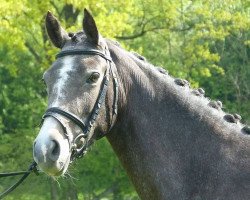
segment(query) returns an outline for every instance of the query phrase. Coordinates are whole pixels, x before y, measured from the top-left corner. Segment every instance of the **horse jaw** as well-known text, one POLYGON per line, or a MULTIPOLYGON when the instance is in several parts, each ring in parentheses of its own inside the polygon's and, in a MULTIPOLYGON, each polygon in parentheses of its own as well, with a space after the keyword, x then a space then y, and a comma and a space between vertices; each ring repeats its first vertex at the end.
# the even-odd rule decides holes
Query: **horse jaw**
POLYGON ((66 172, 70 162, 70 156, 71 156, 69 144, 68 139, 66 138, 60 125, 53 117, 47 117, 44 122, 37 137, 34 142, 33 153, 34 160, 42 171, 51 176, 58 176, 62 175, 66 172))

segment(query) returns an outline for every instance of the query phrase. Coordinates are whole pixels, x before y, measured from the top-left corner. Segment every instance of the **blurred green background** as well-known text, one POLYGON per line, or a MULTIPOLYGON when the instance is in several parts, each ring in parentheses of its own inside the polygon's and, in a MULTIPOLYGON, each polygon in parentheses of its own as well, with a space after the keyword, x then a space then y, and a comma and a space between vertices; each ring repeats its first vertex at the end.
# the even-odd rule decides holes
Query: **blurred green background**
MULTIPOLYGON (((60 20, 67 31, 75 31, 80 30, 83 16, 83 8, 88 8, 94 16, 102 36, 118 40, 125 49, 135 51, 146 57, 153 65, 165 67, 173 76, 184 78, 190 81, 193 87, 203 87, 206 91, 206 96, 223 101, 225 111, 242 114, 243 122, 250 124, 250 63, 249 59, 250 51, 250 1, 246 0, 150 0, 112 0, 108 1, 92 0, 79 1, 75 0, 0 0, 0 159, 0 172, 24 170, 32 160, 32 143, 38 132, 38 126, 42 115, 46 108, 46 93, 45 88, 41 80, 43 71, 47 69, 53 61, 58 49, 54 48, 48 39, 44 25, 44 18, 47 10, 52 11, 60 20)), ((73 164, 69 170, 71 177, 54 180, 43 174, 38 176, 32 175, 14 192, 5 199, 41 200, 46 199, 82 199, 86 200, 111 199, 121 199, 128 200, 139 199, 131 184, 106 139, 103 139, 94 144, 87 156, 73 164)), ((0 191, 12 184, 18 178, 0 179, 0 191)))

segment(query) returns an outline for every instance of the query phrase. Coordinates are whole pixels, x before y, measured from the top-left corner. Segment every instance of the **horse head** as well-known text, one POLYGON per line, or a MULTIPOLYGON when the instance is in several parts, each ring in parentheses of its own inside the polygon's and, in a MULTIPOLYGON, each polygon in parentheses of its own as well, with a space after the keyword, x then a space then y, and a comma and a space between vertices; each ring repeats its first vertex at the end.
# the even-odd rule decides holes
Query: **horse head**
POLYGON ((107 45, 105 41, 99 33, 95 21, 88 11, 84 9, 83 31, 68 34, 61 26, 58 20, 48 11, 46 18, 46 28, 50 39, 55 46, 61 50, 52 66, 44 73, 43 78, 46 85, 48 96, 48 108, 43 117, 42 125, 39 133, 34 142, 34 150, 33 152, 34 158, 41 170, 52 176, 58 176, 62 175, 66 172, 69 165, 74 159, 83 155, 89 145, 95 140, 103 136, 112 126, 114 121, 116 110, 112 110, 114 106, 115 95, 106 95, 109 89, 113 92, 115 87, 116 79, 114 72, 112 60, 110 57, 107 45), (115 82, 109 83, 111 76, 115 82))

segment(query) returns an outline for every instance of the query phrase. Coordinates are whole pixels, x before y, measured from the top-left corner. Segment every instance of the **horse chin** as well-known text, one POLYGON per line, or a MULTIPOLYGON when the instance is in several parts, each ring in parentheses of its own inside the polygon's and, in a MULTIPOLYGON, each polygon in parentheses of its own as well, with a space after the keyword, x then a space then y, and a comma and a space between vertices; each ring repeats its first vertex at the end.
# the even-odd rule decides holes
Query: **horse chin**
POLYGON ((66 172, 68 168, 69 167, 71 154, 69 154, 69 156, 64 161, 60 160, 58 160, 52 164, 50 165, 44 165, 40 164, 38 165, 41 171, 42 171, 48 175, 52 177, 58 177, 63 176, 66 172))
POLYGON ((66 172, 69 166, 70 162, 71 155, 70 153, 67 159, 60 172, 58 175, 59 176, 63 176, 66 172))

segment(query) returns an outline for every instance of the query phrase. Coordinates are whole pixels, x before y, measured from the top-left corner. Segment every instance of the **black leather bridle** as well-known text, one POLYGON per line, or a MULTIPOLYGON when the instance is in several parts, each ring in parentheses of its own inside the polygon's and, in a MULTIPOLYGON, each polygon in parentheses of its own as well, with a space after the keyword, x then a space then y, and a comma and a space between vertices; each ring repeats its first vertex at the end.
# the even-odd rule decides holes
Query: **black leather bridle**
MULTIPOLYGON (((102 51, 90 49, 91 50, 79 50, 81 49, 73 50, 64 50, 57 54, 56 58, 59 58, 70 55, 97 55, 105 59, 107 63, 107 68, 105 72, 100 91, 98 97, 86 123, 83 122, 79 117, 74 114, 70 112, 57 107, 52 107, 48 108, 42 118, 42 123, 46 117, 52 117, 58 121, 62 128, 69 142, 71 154, 71 161, 82 156, 87 148, 88 144, 89 143, 85 142, 78 148, 77 142, 82 138, 86 139, 97 118, 99 114, 100 109, 103 104, 104 103, 108 87, 109 80, 111 74, 113 79, 114 95, 112 117, 111 122, 108 132, 111 128, 114 123, 115 117, 117 115, 118 103, 118 81, 115 72, 114 65, 110 56, 109 57, 109 52, 106 47, 104 54, 102 51), (82 133, 78 135, 71 142, 70 140, 68 132, 66 127, 57 115, 60 115, 70 120, 82 129, 82 133)), ((0 173, 0 177, 14 176, 23 174, 23 176, 14 184, 1 194, 0 192, 0 199, 4 198, 7 195, 11 192, 27 178, 32 171, 38 174, 37 166, 37 162, 33 162, 30 166, 27 171, 6 173, 0 173)), ((98 137, 101 138, 106 134, 104 134, 98 137)))
POLYGON ((7 196, 7 195, 18 187, 33 171, 37 176, 38 174, 37 164, 34 160, 29 167, 27 171, 14 172, 0 173, 0 178, 9 177, 14 176, 23 175, 17 182, 3 192, 1 193, 0 194, 0 199, 2 199, 7 196))
MULTIPOLYGON (((110 56, 109 57, 109 52, 106 47, 104 53, 99 50, 92 50, 94 49, 86 50, 77 49, 69 50, 64 50, 57 54, 56 59, 70 55, 97 55, 101 57, 106 60, 107 64, 107 69, 106 69, 99 94, 92 111, 91 112, 86 123, 76 115, 68 111, 62 109, 58 107, 52 107, 48 108, 42 118, 42 123, 46 117, 52 117, 58 121, 62 128, 69 142, 71 154, 71 161, 82 156, 88 146, 87 140, 86 139, 91 129, 95 123, 101 107, 105 101, 106 93, 107 93, 108 85, 110 78, 110 74, 113 78, 114 96, 112 116, 110 129, 114 123, 115 115, 117 115, 118 91, 118 82, 117 77, 115 73, 114 64, 110 56), (66 127, 57 115, 61 116, 60 115, 68 119, 78 126, 82 131, 82 133, 78 135, 71 141, 66 127), (84 143, 79 147, 78 143, 84 137, 84 143)), ((98 137, 100 138, 106 134, 104 134, 98 137)))

